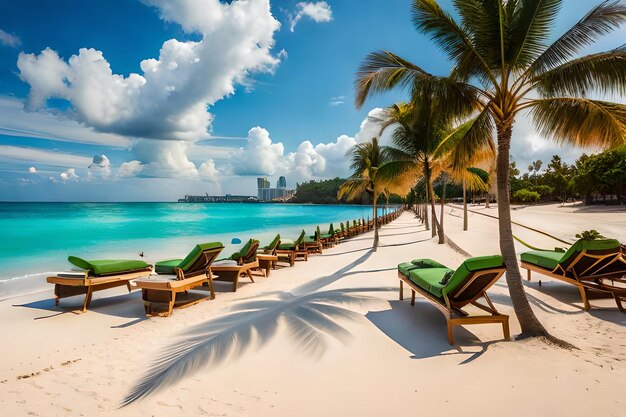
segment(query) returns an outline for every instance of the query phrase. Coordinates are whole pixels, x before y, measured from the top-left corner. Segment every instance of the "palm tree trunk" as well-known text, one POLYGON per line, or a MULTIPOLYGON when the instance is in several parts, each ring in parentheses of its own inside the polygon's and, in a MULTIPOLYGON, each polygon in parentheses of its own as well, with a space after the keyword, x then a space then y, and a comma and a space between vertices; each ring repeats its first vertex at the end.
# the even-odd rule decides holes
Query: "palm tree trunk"
POLYGON ((530 305, 526 295, 517 261, 512 232, 508 176, 501 174, 509 171, 510 143, 512 132, 512 122, 507 123, 498 123, 497 128, 498 142, 497 165, 497 187, 500 246, 501 251, 506 267, 506 280, 514 310, 521 327, 521 333, 518 338, 541 336, 552 338, 535 315, 530 305))
POLYGON ((443 185, 441 201, 441 208, 439 224, 440 228, 439 229, 439 237, 438 244, 443 244, 444 242, 444 214, 445 198, 447 179, 445 173, 442 175, 443 181, 443 185))
POLYGON ((426 186, 426 198, 424 201, 424 223, 426 226, 426 230, 430 230, 430 226, 428 222, 428 186, 426 186))
POLYGON ((466 182, 464 178, 463 181, 463 230, 466 231, 468 230, 468 220, 467 201, 467 195, 466 182))
POLYGON ((432 218, 432 230, 431 237, 435 237, 439 233, 440 236, 444 236, 443 235, 440 224, 437 218, 436 214, 435 197, 433 188, 432 183, 428 183, 427 188, 428 186, 428 191, 430 195, 431 216, 432 218))
POLYGON ((373 252, 377 252, 378 240, 379 242, 378 226, 377 205, 377 200, 378 196, 376 192, 375 191, 373 196, 374 198, 373 203, 373 207, 374 229, 374 233, 373 252))

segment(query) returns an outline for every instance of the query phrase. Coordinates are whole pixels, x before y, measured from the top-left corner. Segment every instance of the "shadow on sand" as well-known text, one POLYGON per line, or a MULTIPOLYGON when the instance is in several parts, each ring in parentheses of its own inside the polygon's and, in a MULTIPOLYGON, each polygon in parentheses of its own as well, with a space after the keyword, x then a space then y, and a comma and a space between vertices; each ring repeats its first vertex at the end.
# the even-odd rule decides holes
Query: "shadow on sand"
MULTIPOLYGON (((91 312, 118 317, 138 319, 145 316, 141 303, 136 300, 141 297, 139 291, 135 291, 130 294, 129 293, 112 296, 103 296, 98 298, 94 297, 89 305, 87 313, 91 312)), ((59 306, 56 306, 54 299, 46 299, 23 304, 17 304, 12 306, 17 307, 22 307, 36 309, 49 312, 53 314, 36 317, 35 320, 50 318, 64 314, 69 314, 82 315, 82 308, 84 299, 84 295, 79 295, 62 299, 59 306)))
POLYGON ((266 344, 276 335, 280 324, 287 329, 280 333, 288 336, 296 349, 315 359, 324 354, 330 338, 344 343, 352 334, 338 322, 363 320, 363 315, 352 311, 349 307, 367 309, 376 304, 387 303, 362 293, 395 291, 395 288, 374 288, 370 287, 327 290, 321 289, 349 275, 377 272, 381 270, 351 271, 368 259, 374 253, 370 250, 353 262, 331 274, 308 282, 288 292, 282 291, 262 294, 234 304, 229 313, 192 327, 183 332, 155 356, 146 373, 131 389, 120 405, 124 406, 191 376, 208 365, 215 366, 227 360, 236 360, 252 348, 257 349, 266 344))
POLYGON ((387 336, 410 353, 412 359, 421 359, 445 355, 461 355, 459 364, 465 364, 477 359, 485 353, 490 345, 504 341, 497 341, 482 342, 472 333, 463 327, 454 326, 455 340, 459 341, 454 347, 448 344, 446 330, 446 322, 444 316, 427 302, 417 299, 414 308, 408 301, 390 301, 391 310, 367 313, 366 317, 387 336), (464 348, 460 345, 473 345, 469 348, 464 348))

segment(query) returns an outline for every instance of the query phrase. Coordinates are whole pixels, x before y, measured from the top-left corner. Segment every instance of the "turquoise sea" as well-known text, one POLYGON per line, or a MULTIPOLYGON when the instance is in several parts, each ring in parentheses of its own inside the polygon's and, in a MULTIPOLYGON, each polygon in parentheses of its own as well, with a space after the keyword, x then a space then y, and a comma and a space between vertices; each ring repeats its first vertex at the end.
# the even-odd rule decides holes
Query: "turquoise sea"
POLYGON ((0 203, 0 298, 14 292, 16 284, 29 287, 24 280, 29 279, 41 284, 49 272, 68 270, 72 267, 66 260, 69 255, 95 259, 118 258, 138 258, 141 251, 148 262, 170 257, 183 257, 196 243, 220 241, 226 245, 225 254, 229 254, 235 245, 229 244, 234 237, 244 241, 252 236, 267 242, 278 232, 285 238, 295 239, 302 228, 311 234, 318 223, 324 231, 330 222, 337 223, 372 216, 371 206, 334 205, 250 204, 126 203, 0 203))

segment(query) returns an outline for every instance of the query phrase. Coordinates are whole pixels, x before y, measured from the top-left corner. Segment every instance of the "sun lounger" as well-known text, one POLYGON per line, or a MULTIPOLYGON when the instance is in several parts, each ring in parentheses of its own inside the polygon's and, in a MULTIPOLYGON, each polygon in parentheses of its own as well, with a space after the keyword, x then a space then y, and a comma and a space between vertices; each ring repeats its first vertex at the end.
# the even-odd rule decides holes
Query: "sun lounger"
POLYGON ((306 249, 309 254, 314 253, 318 253, 322 254, 323 250, 323 245, 320 236, 320 230, 318 225, 314 234, 315 235, 305 237, 304 244, 305 242, 306 249))
POLYGON ((269 277, 271 269, 275 268, 275 264, 278 260, 278 257, 276 253, 278 248, 281 243, 281 239, 280 234, 277 234, 273 240, 267 245, 260 247, 257 252, 257 256, 259 264, 258 270, 262 272, 265 277, 269 277))
POLYGON ((258 253, 260 254, 261 253, 266 254, 275 255, 277 249, 281 242, 281 239, 280 234, 277 234, 273 240, 267 245, 263 246, 258 249, 258 253))
POLYGON ((259 267, 259 262, 257 256, 257 252, 259 245, 259 241, 250 238, 243 247, 238 251, 232 254, 229 258, 217 261, 211 266, 211 270, 219 276, 214 279, 217 281, 228 281, 233 283, 233 293, 237 290, 240 276, 246 275, 254 284, 254 279, 250 271, 259 267))
POLYGON ((613 297, 620 311, 626 312, 622 303, 626 298, 626 260, 619 242, 613 239, 589 240, 580 239, 576 242, 566 251, 558 250, 552 251, 534 250, 521 253, 521 267, 527 270, 527 279, 531 281, 531 271, 574 285, 578 288, 586 311, 590 308, 588 294, 589 290, 601 292, 613 297))
POLYGON ((148 263, 138 260, 94 260, 88 261, 71 255, 67 260, 74 265, 84 270, 84 272, 68 273, 59 274, 55 276, 46 277, 47 282, 54 284, 55 304, 58 305, 60 299, 72 296, 85 294, 82 311, 86 312, 91 300, 93 292, 120 286, 126 286, 130 292, 130 280, 149 275, 152 273, 151 267, 148 263))
POLYGON ((155 272, 160 275, 134 281, 135 285, 142 290, 142 297, 147 315, 162 315, 167 316, 171 315, 173 308, 190 306, 206 299, 206 297, 194 297, 186 292, 194 288, 207 284, 210 291, 210 299, 214 299, 213 277, 211 273, 210 266, 224 248, 221 242, 197 244, 185 259, 173 259, 161 261, 155 264, 155 272), (167 313, 161 314, 153 314, 153 303, 168 303, 167 313), (185 297, 176 297, 181 293, 186 293, 185 297))
POLYGON ((329 226, 327 233, 321 233, 318 225, 318 231, 322 245, 324 248, 333 247, 336 242, 334 227, 332 223, 330 223, 329 226))
POLYGON ((398 276, 400 280, 400 300, 403 300, 403 284, 406 283, 412 289, 411 305, 415 305, 415 294, 418 293, 437 308, 446 317, 449 343, 454 345, 452 327, 456 325, 463 325, 489 323, 498 323, 502 325, 505 340, 510 338, 508 321, 509 317, 498 312, 486 293, 487 289, 491 287, 502 275, 505 271, 503 259, 500 255, 468 258, 455 270, 450 269, 443 265, 430 259, 419 259, 398 265, 398 276), (461 309, 470 304, 490 314, 488 315, 470 315, 461 309), (485 299, 487 305, 476 302, 481 297, 485 299))
POLYGON ((302 257, 306 262, 308 259, 308 253, 304 242, 306 235, 305 231, 303 229, 298 238, 294 241, 286 240, 282 240, 276 252, 279 259, 284 258, 289 262, 290 266, 293 266, 296 259, 302 257))

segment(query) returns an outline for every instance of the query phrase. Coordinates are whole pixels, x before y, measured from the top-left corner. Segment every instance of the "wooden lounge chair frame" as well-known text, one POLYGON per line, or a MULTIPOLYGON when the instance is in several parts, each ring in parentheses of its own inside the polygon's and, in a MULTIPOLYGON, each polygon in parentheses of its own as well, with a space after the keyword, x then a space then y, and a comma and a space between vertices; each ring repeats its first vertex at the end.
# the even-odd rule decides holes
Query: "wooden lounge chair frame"
POLYGON ((308 254, 317 253, 322 254, 323 252, 323 243, 320 238, 320 235, 315 230, 314 237, 314 238, 312 242, 306 242, 306 240, 305 239, 304 245, 308 254))
POLYGON ((239 279, 242 275, 246 275, 254 284, 254 278, 251 272, 252 269, 256 269, 259 267, 259 263, 257 253, 259 243, 258 241, 254 241, 249 248, 246 254, 242 255, 237 261, 237 265, 212 265, 210 269, 218 275, 215 279, 217 281, 228 281, 233 283, 233 292, 237 291, 239 279))
POLYGON ((293 267, 297 258, 301 257, 304 261, 308 261, 308 250, 303 238, 303 242, 295 246, 295 249, 280 249, 279 245, 276 253, 279 259, 283 258, 287 259, 291 267, 293 267))
POLYGON ((55 299, 55 305, 59 306, 59 299, 78 295, 85 294, 85 298, 83 303, 82 312, 86 312, 91 301, 93 292, 112 288, 120 286, 126 286, 131 293, 130 281, 134 279, 152 274, 152 268, 146 268, 141 270, 124 273, 109 275, 94 276, 89 274, 89 271, 84 271, 82 276, 78 273, 58 274, 60 275, 47 277, 46 281, 55 285, 54 289, 55 299))
POLYGON ((591 308, 588 295, 588 290, 609 294, 613 297, 619 310, 626 313, 626 309, 622 303, 626 300, 626 289, 607 284, 606 281, 615 281, 626 284, 626 275, 622 272, 612 272, 609 267, 621 263, 626 271, 626 259, 622 252, 598 253, 592 253, 584 248, 565 268, 559 263, 555 268, 551 270, 522 260, 520 266, 527 270, 527 280, 531 282, 531 271, 571 284, 577 287, 580 293, 584 311, 591 308), (582 266, 582 271, 577 271, 577 266, 582 266))
MULTIPOLYGON (((177 266, 173 270, 177 279, 159 279, 153 276, 151 280, 139 280, 135 281, 135 285, 141 289, 143 302, 146 315, 155 315, 169 317, 172 313, 174 307, 178 308, 182 308, 190 306, 206 300, 206 297, 199 297, 186 300, 177 300, 177 294, 182 293, 186 293, 193 288, 205 285, 208 285, 210 292, 209 300, 215 299, 215 293, 213 283, 214 278, 210 269, 211 264, 223 249, 223 247, 215 247, 202 252, 186 272, 177 266), (154 313, 152 307, 152 303, 168 303, 168 309, 166 313, 154 313)), ((168 275, 161 275, 161 278, 166 278, 168 275)))
POLYGON ((450 345, 454 344, 452 327, 475 324, 481 324, 498 323, 502 325, 505 340, 510 339, 509 322, 509 316, 498 312, 486 292, 505 272, 505 267, 479 270, 471 272, 471 274, 460 287, 451 293, 443 296, 443 302, 411 281, 409 277, 398 271, 398 277, 400 281, 399 299, 403 301, 403 284, 406 283, 411 288, 411 305, 415 306, 415 294, 418 293, 439 310, 446 318, 447 325, 448 341, 450 345), (461 309, 469 303, 490 314, 475 316, 467 313, 461 309), (487 306, 476 301, 481 297, 486 300, 487 306))

